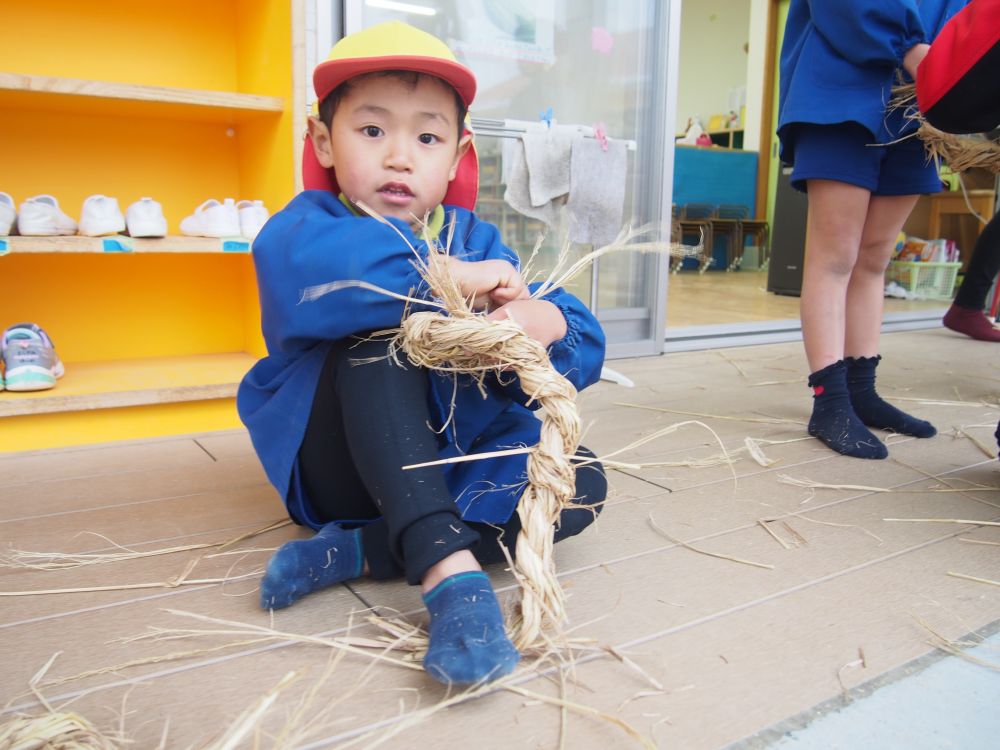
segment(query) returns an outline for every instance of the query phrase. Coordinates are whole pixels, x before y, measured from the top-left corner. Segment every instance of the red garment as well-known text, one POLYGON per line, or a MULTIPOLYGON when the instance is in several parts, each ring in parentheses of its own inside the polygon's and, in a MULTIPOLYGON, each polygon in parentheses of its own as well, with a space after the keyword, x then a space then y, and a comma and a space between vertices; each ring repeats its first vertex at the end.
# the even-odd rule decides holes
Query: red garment
POLYGON ((917 76, 917 98, 919 109, 931 125, 948 132, 965 133, 990 131, 1000 123, 1000 0, 974 0, 952 18, 933 41, 930 51, 919 66, 917 76))

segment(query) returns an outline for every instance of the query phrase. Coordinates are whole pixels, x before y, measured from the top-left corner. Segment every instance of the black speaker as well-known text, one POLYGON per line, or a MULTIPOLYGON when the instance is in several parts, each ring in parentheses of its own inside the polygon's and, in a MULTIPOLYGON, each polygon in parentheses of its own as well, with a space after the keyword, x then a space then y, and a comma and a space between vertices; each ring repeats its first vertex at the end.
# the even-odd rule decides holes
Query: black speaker
POLYGON ((783 165, 779 171, 775 200, 774 219, 771 231, 771 243, 768 271, 767 290, 777 294, 799 296, 801 292, 805 247, 807 212, 808 207, 806 194, 792 188, 790 178, 792 167, 783 165))

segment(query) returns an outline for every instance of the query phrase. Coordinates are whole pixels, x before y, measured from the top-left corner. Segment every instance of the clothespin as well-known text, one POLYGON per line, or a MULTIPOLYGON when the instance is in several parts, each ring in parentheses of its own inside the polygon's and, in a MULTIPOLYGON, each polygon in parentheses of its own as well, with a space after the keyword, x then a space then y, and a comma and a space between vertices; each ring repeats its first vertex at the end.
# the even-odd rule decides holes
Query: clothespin
POLYGON ((546 123, 548 129, 551 129, 554 116, 554 111, 551 106, 539 114, 541 121, 546 123))
POLYGON ((606 133, 605 124, 602 122, 598 122, 593 125, 594 136, 600 144, 602 151, 607 152, 608 150, 608 139, 606 133))

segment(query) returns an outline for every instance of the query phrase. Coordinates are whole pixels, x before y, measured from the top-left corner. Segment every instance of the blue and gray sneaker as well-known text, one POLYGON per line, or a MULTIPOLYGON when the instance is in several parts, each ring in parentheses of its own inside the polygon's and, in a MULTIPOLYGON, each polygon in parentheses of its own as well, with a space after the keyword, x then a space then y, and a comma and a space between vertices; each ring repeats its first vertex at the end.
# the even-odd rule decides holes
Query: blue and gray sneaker
POLYGON ((14 392, 36 391, 54 388, 57 378, 62 377, 65 371, 50 339, 43 329, 32 323, 18 323, 6 329, 0 341, 0 348, 5 368, 6 390, 14 392))

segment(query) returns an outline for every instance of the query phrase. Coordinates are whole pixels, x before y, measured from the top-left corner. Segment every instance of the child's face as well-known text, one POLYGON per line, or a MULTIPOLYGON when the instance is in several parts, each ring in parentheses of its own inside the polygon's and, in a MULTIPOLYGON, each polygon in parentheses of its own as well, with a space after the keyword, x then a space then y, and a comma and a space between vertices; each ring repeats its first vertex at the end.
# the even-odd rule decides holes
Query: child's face
POLYGON ((323 166, 334 168, 341 191, 352 202, 363 202, 383 216, 400 218, 416 229, 427 213, 441 204, 461 158, 469 147, 470 136, 458 138, 457 110, 452 89, 435 78, 420 77, 415 88, 393 77, 376 77, 362 80, 346 92, 335 111, 327 138, 321 121, 311 120, 310 127, 317 156, 323 166))

